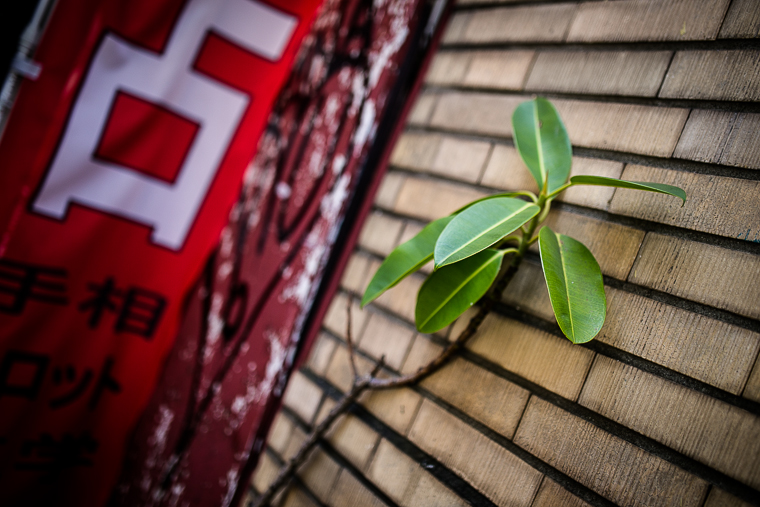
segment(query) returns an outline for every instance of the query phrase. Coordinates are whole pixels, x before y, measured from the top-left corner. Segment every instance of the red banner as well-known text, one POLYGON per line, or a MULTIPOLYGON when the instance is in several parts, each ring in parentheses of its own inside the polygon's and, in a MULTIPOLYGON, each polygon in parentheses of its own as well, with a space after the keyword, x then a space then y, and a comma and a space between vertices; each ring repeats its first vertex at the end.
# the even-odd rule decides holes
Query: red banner
POLYGON ((3 505, 103 505, 118 476, 128 437, 155 387, 161 367, 173 343, 186 296, 223 229, 274 102, 317 10, 318 0, 69 0, 59 2, 34 58, 43 68, 38 80, 24 82, 0 144, 0 482, 3 505))

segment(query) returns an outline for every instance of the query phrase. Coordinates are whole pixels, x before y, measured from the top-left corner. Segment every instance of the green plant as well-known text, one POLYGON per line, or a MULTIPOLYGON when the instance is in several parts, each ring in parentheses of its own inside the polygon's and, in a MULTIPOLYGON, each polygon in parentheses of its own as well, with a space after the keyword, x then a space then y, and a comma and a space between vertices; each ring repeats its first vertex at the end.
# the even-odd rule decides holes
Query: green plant
POLYGON ((635 182, 595 176, 570 176, 572 149, 564 124, 552 104, 547 99, 539 98, 519 104, 512 117, 515 147, 539 186, 539 195, 526 191, 497 194, 472 202, 448 216, 435 220, 414 237, 392 251, 378 269, 367 288, 362 300, 364 306, 433 259, 436 267, 423 284, 418 294, 415 313, 417 330, 430 334, 447 326, 495 287, 495 283, 516 269, 530 245, 538 241, 542 268, 555 316, 561 330, 573 343, 583 343, 595 338, 604 323, 606 304, 602 274, 597 262, 589 250, 579 241, 541 226, 548 214, 553 200, 567 188, 578 185, 597 185, 651 191, 679 197, 685 203, 687 194, 678 187, 657 183, 635 182), (503 259, 509 255, 512 261, 506 264, 503 259))
POLYGON ((601 270, 590 251, 575 239, 554 232, 548 227, 539 228, 548 215, 552 201, 564 190, 575 185, 599 185, 644 190, 672 195, 686 200, 685 192, 677 187, 656 183, 633 182, 593 176, 573 176, 568 182, 572 157, 570 141, 559 115, 547 99, 537 98, 519 105, 512 118, 515 145, 539 187, 539 195, 526 191, 498 194, 472 202, 448 216, 432 222, 413 238, 393 250, 377 270, 362 299, 363 307, 431 260, 435 261, 435 269, 422 286, 416 304, 416 326, 421 332, 432 333, 447 326, 479 300, 479 309, 459 335, 428 363, 411 374, 399 376, 377 374, 385 367, 383 358, 366 374, 359 373, 352 341, 349 297, 346 339, 353 379, 351 389, 338 399, 334 408, 309 434, 301 447, 283 467, 268 488, 253 502, 252 507, 268 505, 336 420, 349 409, 364 391, 395 388, 412 385, 438 370, 473 336, 516 272, 529 246, 538 241, 541 261, 553 309, 562 332, 575 344, 590 341, 600 330, 605 319, 606 305, 601 270), (511 261, 503 262, 508 254, 511 261))

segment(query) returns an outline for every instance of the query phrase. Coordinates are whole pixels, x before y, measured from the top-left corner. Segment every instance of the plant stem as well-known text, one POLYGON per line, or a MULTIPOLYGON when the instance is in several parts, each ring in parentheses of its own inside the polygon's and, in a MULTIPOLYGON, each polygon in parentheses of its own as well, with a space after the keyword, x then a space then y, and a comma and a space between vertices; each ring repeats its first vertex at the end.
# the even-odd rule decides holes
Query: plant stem
POLYGON ((511 261, 481 301, 478 312, 470 320, 466 328, 438 356, 412 374, 393 378, 379 378, 375 376, 385 363, 383 357, 368 376, 359 377, 356 372, 356 366, 351 335, 351 323, 350 298, 347 307, 347 341, 354 378, 352 388, 341 398, 330 412, 312 431, 299 450, 281 470, 277 477, 263 494, 253 503, 251 507, 262 507, 269 504, 283 485, 306 459, 308 454, 329 429, 337 418, 348 410, 364 391, 397 388, 415 384, 437 371, 451 359, 452 355, 462 347, 477 331, 484 320, 500 300, 502 294, 518 270, 537 227, 546 217, 551 201, 544 196, 540 196, 537 203, 541 208, 541 213, 532 219, 527 229, 523 229, 523 235, 511 261))
POLYGON ((278 475, 265 492, 253 502, 252 507, 262 507, 268 505, 280 489, 296 470, 306 459, 309 453, 318 441, 329 429, 334 421, 341 415, 346 412, 352 403, 368 388, 370 377, 365 377, 360 382, 355 382, 350 391, 344 395, 330 412, 314 429, 295 455, 291 459, 280 471, 278 475))

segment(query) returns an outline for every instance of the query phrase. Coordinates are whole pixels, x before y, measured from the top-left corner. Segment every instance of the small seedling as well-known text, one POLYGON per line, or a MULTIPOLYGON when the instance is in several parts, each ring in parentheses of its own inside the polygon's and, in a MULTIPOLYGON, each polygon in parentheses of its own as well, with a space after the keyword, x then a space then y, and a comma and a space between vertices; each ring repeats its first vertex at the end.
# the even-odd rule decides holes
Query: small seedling
POLYGON ((530 245, 537 241, 545 280, 556 319, 562 332, 574 343, 586 343, 598 334, 605 320, 606 304, 602 274, 596 259, 581 242, 542 226, 554 199, 570 186, 593 185, 642 190, 672 195, 686 201, 686 194, 681 188, 665 184, 627 181, 604 177, 579 175, 569 178, 572 160, 572 149, 564 124, 552 104, 547 99, 539 98, 519 104, 512 117, 515 147, 538 185, 539 194, 523 191, 498 194, 474 201, 448 216, 433 221, 418 234, 392 251, 378 269, 367 288, 362 300, 363 307, 431 260, 436 266, 418 292, 415 314, 417 330, 426 333, 434 333, 450 324, 488 292, 508 266, 516 268, 530 245), (511 264, 504 263, 505 256, 511 256, 511 264))
POLYGON ((351 332, 350 297, 347 306, 346 339, 353 379, 351 388, 336 402, 336 406, 311 432, 301 447, 282 469, 264 493, 254 501, 253 507, 268 505, 336 420, 352 406, 364 391, 410 386, 438 370, 473 336, 516 272, 529 246, 538 241, 541 262, 553 309, 562 332, 574 343, 584 343, 594 338, 604 324, 606 305, 602 275, 598 263, 588 249, 577 240, 555 232, 546 226, 539 228, 548 215, 552 201, 567 188, 577 185, 598 185, 658 192, 678 197, 685 203, 686 193, 678 187, 656 183, 633 182, 594 176, 569 176, 572 158, 570 141, 561 119, 549 101, 540 97, 519 105, 512 118, 515 146, 539 186, 539 195, 526 191, 498 194, 474 201, 446 217, 433 221, 414 237, 392 251, 378 269, 361 299, 364 306, 433 259, 436 267, 421 287, 417 299, 415 317, 417 329, 425 333, 433 333, 447 326, 479 300, 479 309, 459 335, 428 363, 413 373, 401 376, 377 375, 385 367, 382 357, 370 373, 361 375, 358 370, 351 332))

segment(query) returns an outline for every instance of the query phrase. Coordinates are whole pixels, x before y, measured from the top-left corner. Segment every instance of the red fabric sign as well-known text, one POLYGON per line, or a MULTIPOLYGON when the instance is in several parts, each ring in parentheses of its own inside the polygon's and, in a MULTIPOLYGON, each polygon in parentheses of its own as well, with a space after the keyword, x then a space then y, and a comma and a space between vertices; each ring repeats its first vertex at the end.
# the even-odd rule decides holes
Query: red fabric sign
POLYGON ((177 331, 184 298, 217 242, 272 106, 316 11, 319 0, 69 0, 58 3, 34 59, 43 66, 39 80, 24 82, 0 144, 0 486, 3 505, 103 505, 119 474, 127 440, 152 392, 177 331))

